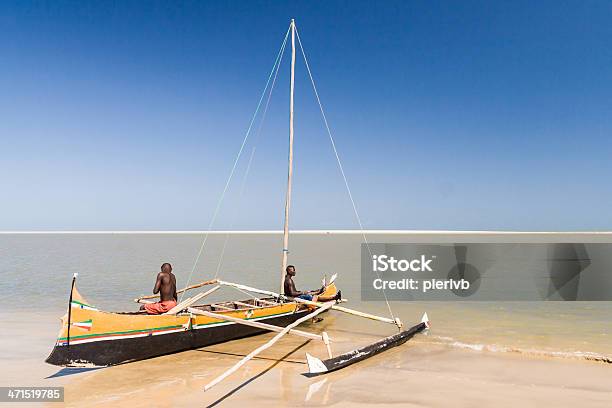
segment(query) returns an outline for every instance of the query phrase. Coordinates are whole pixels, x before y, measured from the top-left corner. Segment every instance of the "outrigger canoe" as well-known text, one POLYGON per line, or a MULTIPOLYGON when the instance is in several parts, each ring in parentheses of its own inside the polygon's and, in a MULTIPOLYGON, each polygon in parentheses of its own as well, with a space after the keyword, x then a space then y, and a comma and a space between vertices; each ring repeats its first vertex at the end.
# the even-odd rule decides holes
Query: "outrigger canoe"
MULTIPOLYGON (((279 293, 272 292, 216 279, 187 287, 179 292, 215 284, 213 288, 186 299, 163 315, 147 315, 144 311, 113 313, 99 310, 81 296, 76 287, 76 276, 73 277, 68 312, 62 319, 62 326, 53 350, 46 362, 62 366, 108 366, 203 347, 270 331, 277 333, 273 338, 248 354, 233 366, 204 386, 208 390, 229 376, 261 352, 271 347, 284 336, 289 334, 322 341, 326 347, 328 359, 322 360, 307 354, 309 375, 317 375, 338 370, 404 343, 430 326, 426 313, 420 323, 405 330, 399 318, 395 317, 388 302, 390 318, 353 310, 339 305, 343 301, 334 283, 335 275, 329 281, 323 280, 324 291, 317 302, 284 296, 282 283, 279 293), (312 333, 295 328, 300 324, 329 310, 333 310, 394 325, 400 332, 370 345, 334 357, 327 332, 312 333), (206 296, 222 286, 233 287, 248 294, 255 293, 260 296, 245 300, 206 304, 197 304, 206 296)), ((369 247, 331 134, 294 20, 291 21, 257 108, 257 113, 274 72, 278 73, 288 38, 291 33, 291 63, 288 179, 286 196, 281 269, 281 282, 283 283, 288 262, 289 244, 289 214, 291 198, 293 159, 293 109, 296 38, 301 50, 334 152, 365 241, 369 247)), ((250 125, 226 183, 227 189, 250 132, 250 125)), ((208 236, 206 233, 194 264, 193 272, 203 251, 208 236)), ((152 295, 135 299, 140 303, 151 302, 152 295)), ((276 73, 270 88, 269 100, 276 77, 276 73)), ((220 206, 226 190, 224 190, 219 201, 220 206)))

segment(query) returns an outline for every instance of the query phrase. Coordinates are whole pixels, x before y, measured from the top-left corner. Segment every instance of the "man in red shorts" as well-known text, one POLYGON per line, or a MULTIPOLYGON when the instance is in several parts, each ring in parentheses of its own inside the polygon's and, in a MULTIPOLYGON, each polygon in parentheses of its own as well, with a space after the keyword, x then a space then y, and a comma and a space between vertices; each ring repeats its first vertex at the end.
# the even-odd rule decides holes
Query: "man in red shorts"
POLYGON ((148 314, 152 314, 155 315, 165 313, 177 305, 176 280, 175 276, 172 272, 172 266, 168 263, 164 263, 161 267, 161 271, 158 273, 155 285, 153 290, 153 294, 160 294, 160 302, 142 305, 140 310, 146 310, 148 314))

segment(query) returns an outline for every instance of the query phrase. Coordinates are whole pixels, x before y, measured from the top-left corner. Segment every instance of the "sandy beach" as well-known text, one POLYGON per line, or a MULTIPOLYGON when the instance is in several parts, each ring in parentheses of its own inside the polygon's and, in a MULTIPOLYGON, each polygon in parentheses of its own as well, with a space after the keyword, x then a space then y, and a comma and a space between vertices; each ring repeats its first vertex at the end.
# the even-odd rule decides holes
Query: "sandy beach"
MULTIPOLYGON (((1 385, 16 385, 65 386, 65 404, 52 403, 47 406, 87 407, 118 406, 142 407, 159 406, 242 406, 249 404, 280 406, 385 406, 440 407, 455 406, 538 407, 552 405, 559 407, 609 407, 612 400, 611 365, 606 363, 552 358, 537 358, 509 353, 496 353, 454 348, 436 343, 434 327, 429 336, 419 336, 408 343, 384 354, 341 371, 309 379, 301 374, 306 372, 305 351, 322 357, 324 351, 320 345, 295 337, 284 338, 277 348, 266 352, 228 380, 207 392, 202 391, 205 384, 241 358, 245 353, 270 338, 269 334, 153 359, 100 369, 63 369, 45 364, 44 360, 52 345, 57 322, 48 315, 14 314, 0 317, 11 324, 11 336, 3 336, 0 345, 4 370, 0 379, 1 385), (37 329, 33 337, 32 322, 37 329)), ((367 343, 376 337, 372 334, 333 330, 335 315, 328 315, 320 329, 326 328, 335 341, 334 350, 341 352, 349 349, 357 343, 367 343)))

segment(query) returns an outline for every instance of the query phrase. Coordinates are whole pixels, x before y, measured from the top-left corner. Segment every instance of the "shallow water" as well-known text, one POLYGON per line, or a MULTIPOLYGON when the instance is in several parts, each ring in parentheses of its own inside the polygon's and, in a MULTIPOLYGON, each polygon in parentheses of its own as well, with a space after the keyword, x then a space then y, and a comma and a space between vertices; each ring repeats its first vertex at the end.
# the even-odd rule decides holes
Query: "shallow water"
MULTIPOLYGON (((131 299, 150 292, 161 263, 171 261, 180 287, 186 285, 202 239, 202 235, 192 234, 0 234, 0 289, 5 297, 3 317, 12 311, 24 313, 44 310, 60 316, 66 308, 71 276, 78 271, 78 289, 92 303, 104 310, 133 310, 137 308, 131 299)), ((434 327, 426 341, 461 348, 494 352, 509 352, 556 357, 589 358, 603 360, 612 358, 612 302, 392 302, 392 311, 408 325, 419 320, 422 313, 427 311, 434 327)), ((360 297, 360 245, 362 237, 358 234, 292 234, 290 262, 297 265, 297 289, 318 288, 323 275, 340 274, 337 283, 351 307, 373 313, 388 315, 384 302, 361 302, 360 297)), ((211 278, 219 271, 219 277, 264 289, 277 290, 280 283, 279 266, 280 262, 281 234, 254 234, 209 235, 203 255, 189 282, 194 283, 211 278), (227 237, 224 259, 219 266, 219 257, 227 237)), ((350 338, 370 340, 370 336, 393 333, 393 327, 352 317, 334 315, 334 330, 350 338)), ((376 235, 376 242, 414 242, 415 237, 409 234, 376 235)), ((226 288, 212 299, 246 297, 230 288, 226 288)), ((438 236, 428 238, 430 242, 452 242, 458 238, 438 236)))

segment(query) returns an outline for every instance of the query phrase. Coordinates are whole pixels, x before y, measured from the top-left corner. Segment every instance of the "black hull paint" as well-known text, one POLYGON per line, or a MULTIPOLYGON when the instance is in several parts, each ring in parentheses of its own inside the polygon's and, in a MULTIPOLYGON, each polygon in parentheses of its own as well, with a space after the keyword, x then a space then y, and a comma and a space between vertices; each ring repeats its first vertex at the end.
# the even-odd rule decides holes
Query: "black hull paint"
POLYGON ((324 374, 341 369, 358 362, 366 359, 389 349, 403 344, 409 340, 414 336, 427 328, 426 323, 421 323, 410 328, 395 335, 387 337, 377 342, 359 349, 322 361, 327 369, 327 372, 317 373, 310 373, 306 376, 314 376, 324 374))
MULTIPOLYGON (((155 357, 208 346, 245 337, 261 334, 268 331, 259 328, 238 324, 232 324, 161 335, 112 340, 108 340, 64 346, 55 346, 46 362, 53 365, 64 366, 80 366, 84 365, 105 366, 113 365, 155 357)), ((286 326, 308 313, 307 309, 292 314, 263 320, 263 322, 279 326, 286 326)))

